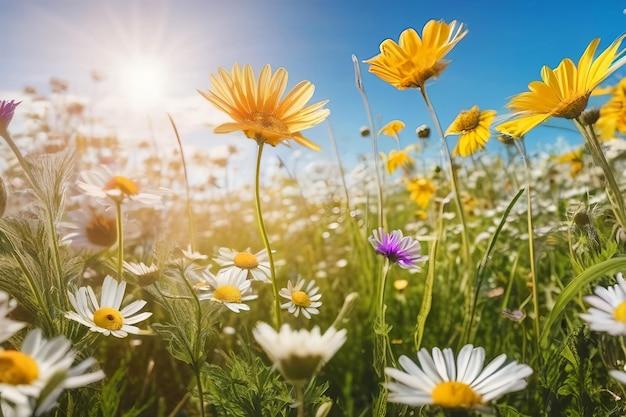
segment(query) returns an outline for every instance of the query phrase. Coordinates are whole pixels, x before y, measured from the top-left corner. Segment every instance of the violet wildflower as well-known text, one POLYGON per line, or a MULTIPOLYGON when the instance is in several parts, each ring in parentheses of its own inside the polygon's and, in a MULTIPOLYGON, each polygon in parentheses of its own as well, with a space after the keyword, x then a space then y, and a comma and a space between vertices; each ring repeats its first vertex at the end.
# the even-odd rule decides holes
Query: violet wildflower
POLYGON ((13 117, 15 108, 22 102, 16 102, 13 100, 9 101, 5 100, 0 100, 0 131, 6 131, 13 117))
POLYGON ((373 230, 373 235, 368 238, 369 241, 375 249, 376 253, 384 256, 392 262, 396 263, 403 269, 419 269, 418 263, 421 263, 427 260, 427 256, 422 256, 420 243, 409 236, 403 236, 402 230, 395 230, 388 234, 381 226, 380 228, 373 230))

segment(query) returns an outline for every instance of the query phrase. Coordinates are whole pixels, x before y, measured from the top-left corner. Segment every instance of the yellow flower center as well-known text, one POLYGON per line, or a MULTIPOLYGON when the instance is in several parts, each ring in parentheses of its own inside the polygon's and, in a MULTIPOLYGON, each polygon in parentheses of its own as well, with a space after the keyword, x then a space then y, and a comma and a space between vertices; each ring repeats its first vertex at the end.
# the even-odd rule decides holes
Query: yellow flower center
POLYGON ((6 350, 1 352, 0 353, 0 383, 4 383, 13 385, 30 384, 38 378, 39 372, 37 364, 35 360, 29 356, 21 352, 13 350, 6 350))
POLYGON ((303 307, 307 307, 311 305, 311 301, 308 296, 304 291, 294 291, 291 296, 293 304, 299 306, 303 307))
POLYGON ((456 122, 456 130, 464 132, 471 131, 475 129, 479 126, 480 120, 480 113, 478 108, 475 107, 471 109, 460 113, 456 122))
POLYGON ((123 326, 123 319, 122 314, 118 310, 108 307, 104 307, 99 309, 94 312, 94 323, 99 327, 109 330, 120 330, 123 326))
POLYGON ((121 176, 114 176, 104 187, 105 191, 115 190, 119 190, 123 195, 129 195, 127 196, 137 195, 139 192, 139 188, 137 184, 131 180, 125 177, 121 176))
POLYGON ((615 308, 614 313, 614 319, 622 323, 626 324, 626 301, 620 304, 615 308))
POLYGON ((441 382, 433 389, 432 394, 433 403, 440 406, 450 408, 469 408, 482 403, 482 399, 470 386, 465 383, 456 381, 448 381, 446 382, 441 382))
POLYGON ((117 241, 117 232, 116 225, 114 220, 100 215, 94 215, 85 227, 86 236, 89 242, 95 245, 107 247, 111 246, 117 241))
POLYGON ((269 143, 270 145, 275 146, 283 139, 291 137, 292 135, 287 126, 282 120, 270 114, 263 112, 254 112, 249 114, 246 120, 246 124, 251 127, 249 129, 243 130, 247 137, 257 140, 259 142, 269 143))
POLYGON ((259 262, 255 255, 248 253, 242 252, 244 253, 238 253, 234 258, 234 265, 239 268, 244 269, 252 269, 258 267, 259 262))
POLYGON ((587 106, 589 97, 589 94, 585 94, 580 96, 574 97, 574 99, 568 102, 563 103, 556 109, 554 113, 554 117, 558 117, 562 118, 571 119, 575 118, 581 115, 587 106))
POLYGON ((213 298, 222 302, 239 303, 242 301, 241 293, 238 288, 228 285, 223 285, 216 289, 213 294, 213 298))

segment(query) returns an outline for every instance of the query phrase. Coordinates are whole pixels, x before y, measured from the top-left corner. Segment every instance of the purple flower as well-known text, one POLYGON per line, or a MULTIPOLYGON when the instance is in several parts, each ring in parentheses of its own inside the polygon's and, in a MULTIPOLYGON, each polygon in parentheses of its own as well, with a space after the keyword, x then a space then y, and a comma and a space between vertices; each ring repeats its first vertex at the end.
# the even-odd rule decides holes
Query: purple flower
POLYGON ((373 230, 373 235, 367 238, 372 245, 377 253, 386 257, 392 262, 396 262, 401 268, 408 269, 415 268, 419 270, 417 263, 426 261, 428 258, 420 254, 421 248, 420 243, 409 236, 403 236, 402 230, 395 230, 388 234, 382 227, 377 230, 373 230))
POLYGON ((6 130, 10 123, 14 114, 15 108, 22 102, 17 102, 17 104, 14 100, 8 101, 4 100, 0 100, 0 129, 6 130))

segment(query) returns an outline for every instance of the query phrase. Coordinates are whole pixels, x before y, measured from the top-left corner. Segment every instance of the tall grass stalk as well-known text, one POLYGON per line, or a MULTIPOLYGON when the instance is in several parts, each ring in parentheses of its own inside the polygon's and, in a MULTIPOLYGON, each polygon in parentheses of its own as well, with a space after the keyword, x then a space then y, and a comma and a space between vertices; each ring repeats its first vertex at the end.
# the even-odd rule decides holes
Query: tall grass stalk
MULTIPOLYGON (((533 221, 532 202, 532 187, 531 189, 532 180, 529 161, 528 161, 523 139, 516 139, 514 142, 519 152, 523 162, 525 172, 526 184, 527 208, 527 226, 528 234, 529 256, 530 277, 532 289, 532 299, 534 319, 533 321, 534 325, 535 339, 537 346, 537 350, 539 353, 539 341, 541 333, 540 328, 539 296, 535 262, 536 262, 535 254, 533 221)), ((541 360, 541 355, 538 355, 538 359, 541 360)))
POLYGON ((193 211, 191 201, 191 196, 189 184, 187 166, 186 161, 184 156, 184 152, 182 144, 178 130, 174 121, 170 114, 168 112, 168 117, 174 131, 177 141, 180 153, 181 161, 183 169, 185 186, 186 196, 186 200, 185 202, 187 211, 188 223, 190 238, 191 252, 194 253, 196 249, 196 239, 195 232, 193 211))
POLYGON ((279 292, 274 263, 273 255, 263 219, 260 197, 260 169, 264 144, 263 140, 258 140, 257 157, 255 175, 255 205, 257 221, 260 232, 268 257, 272 284, 274 303, 274 324, 277 331, 281 326, 281 316, 279 292))
POLYGON ((117 244, 117 281, 120 282, 123 277, 123 263, 124 255, 123 222, 122 201, 115 198, 116 218, 117 244))

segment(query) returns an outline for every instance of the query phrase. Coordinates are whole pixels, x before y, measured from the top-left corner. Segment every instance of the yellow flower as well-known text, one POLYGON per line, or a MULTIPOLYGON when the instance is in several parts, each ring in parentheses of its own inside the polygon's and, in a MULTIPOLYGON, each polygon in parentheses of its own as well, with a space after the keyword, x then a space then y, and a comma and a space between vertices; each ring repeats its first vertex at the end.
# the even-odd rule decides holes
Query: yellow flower
POLYGON ((583 167, 583 163, 582 159, 584 148, 582 147, 575 151, 569 152, 564 154, 557 158, 557 162, 563 164, 567 163, 571 163, 571 167, 570 172, 571 177, 574 178, 579 174, 583 167))
POLYGON ((501 124, 497 127, 498 131, 517 138, 522 137, 528 132, 541 123, 552 117, 571 119, 579 117, 586 107, 589 97, 594 89, 609 76, 619 68, 626 63, 626 57, 623 50, 618 52, 618 48, 626 35, 622 35, 616 40, 594 60, 594 56, 600 39, 593 40, 582 55, 577 66, 568 58, 562 60, 558 67, 553 70, 545 65, 541 72, 542 81, 533 81, 528 86, 530 91, 521 93, 512 98, 507 107, 514 112, 514 119, 501 124))
POLYGON ((480 111, 478 106, 473 106, 470 110, 462 111, 456 118, 448 128, 445 135, 460 135, 458 142, 453 152, 453 156, 459 155, 465 157, 473 154, 477 151, 483 149, 487 142, 490 136, 489 128, 496 114, 496 111, 490 110, 480 111))
POLYGON ((626 77, 624 77, 617 86, 612 89, 612 96, 607 103, 600 108, 600 117, 596 123, 596 127, 600 133, 600 139, 607 140, 615 137, 615 133, 626 134, 626 77))
POLYGON ((437 190, 432 182, 425 178, 416 178, 407 182, 406 187, 410 194, 410 200, 414 201, 417 205, 423 208, 427 207, 430 200, 437 190))
POLYGON ((384 40, 380 46, 380 54, 364 62, 370 65, 369 71, 388 83, 401 90, 412 88, 423 88, 428 79, 438 77, 450 62, 443 59, 452 49, 468 32, 463 25, 453 21, 449 24, 442 21, 431 20, 424 26, 421 39, 414 29, 410 28, 403 31, 397 43, 390 39, 384 40))
POLYGON ((323 108, 328 100, 305 106, 314 94, 314 85, 307 81, 301 81, 281 100, 287 84, 288 74, 284 68, 280 68, 272 74, 271 65, 265 65, 261 71, 258 82, 251 67, 247 64, 242 69, 236 62, 230 73, 220 66, 217 76, 211 75, 212 89, 206 92, 198 92, 218 108, 228 114, 235 121, 219 125, 214 129, 214 133, 229 133, 241 130, 247 137, 255 140, 259 143, 267 143, 273 146, 290 139, 313 150, 320 150, 319 146, 302 135, 300 131, 310 128, 320 123, 329 115, 330 111, 323 108))
POLYGON ((399 120, 393 120, 388 123, 379 130, 378 135, 384 134, 388 136, 396 139, 399 134, 405 127, 405 123, 399 120))
POLYGON ((414 160, 408 154, 407 150, 391 150, 388 156, 383 155, 383 159, 385 160, 387 172, 391 175, 401 166, 406 169, 410 169, 414 164, 414 160))

